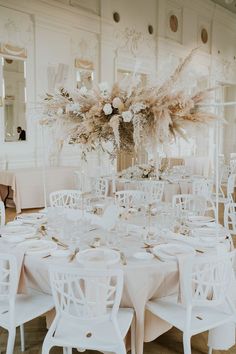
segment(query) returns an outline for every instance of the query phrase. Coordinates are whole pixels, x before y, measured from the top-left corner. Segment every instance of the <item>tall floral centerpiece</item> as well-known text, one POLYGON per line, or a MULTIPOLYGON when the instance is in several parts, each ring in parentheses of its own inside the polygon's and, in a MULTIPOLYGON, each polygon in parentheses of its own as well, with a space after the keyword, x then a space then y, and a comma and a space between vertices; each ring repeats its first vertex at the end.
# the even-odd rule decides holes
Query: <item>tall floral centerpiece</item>
POLYGON ((193 50, 177 68, 171 77, 160 86, 148 86, 142 87, 137 83, 132 82, 127 87, 121 83, 115 83, 109 91, 106 86, 101 85, 90 90, 83 88, 72 93, 63 88, 52 94, 46 94, 43 101, 43 116, 40 123, 53 126, 58 135, 59 140, 81 145, 84 153, 101 148, 109 153, 113 159, 119 151, 131 152, 141 145, 152 151, 155 158, 158 145, 168 142, 172 142, 177 135, 185 138, 185 130, 188 125, 207 123, 214 118, 213 114, 199 110, 197 106, 204 101, 209 90, 203 91, 190 95, 183 91, 176 89, 176 84, 193 55, 193 50))

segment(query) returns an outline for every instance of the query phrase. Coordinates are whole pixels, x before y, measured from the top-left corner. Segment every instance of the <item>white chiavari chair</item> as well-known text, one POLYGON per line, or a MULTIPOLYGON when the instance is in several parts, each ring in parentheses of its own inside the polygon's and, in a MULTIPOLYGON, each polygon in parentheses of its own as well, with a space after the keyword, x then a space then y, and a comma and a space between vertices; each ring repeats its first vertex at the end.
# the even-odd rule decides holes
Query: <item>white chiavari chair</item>
POLYGON ((71 208, 76 209, 80 207, 82 199, 82 195, 81 191, 75 190, 61 190, 50 193, 49 198, 51 207, 56 207, 71 208))
POLYGON ((165 182, 161 181, 155 181, 150 180, 146 181, 139 181, 137 184, 137 189, 145 193, 145 200, 152 203, 159 203, 161 202, 163 198, 165 182))
MULTIPOLYGON (((181 303, 179 303, 177 298, 172 296, 152 300, 147 303, 146 307, 148 311, 171 324, 183 332, 183 338, 184 354, 191 354, 191 337, 195 335, 217 327, 232 322, 236 322, 236 310, 230 298, 230 287, 232 283, 234 275, 233 268, 233 262, 236 252, 228 253, 211 256, 205 256, 186 259, 181 274, 180 285, 181 291, 181 303)), ((209 353, 212 353, 212 348, 209 348, 209 353)))
POLYGON ((116 204, 120 207, 127 208, 137 207, 141 205, 145 202, 145 194, 143 191, 135 190, 125 190, 123 191, 119 191, 115 193, 115 200, 116 204))
POLYGON ((52 296, 41 293, 36 291, 32 292, 27 295, 17 295, 18 279, 18 272, 16 258, 12 255, 0 254, 0 327, 5 328, 8 332, 8 337, 6 354, 13 354, 16 332, 16 328, 20 326, 21 342, 21 350, 25 351, 24 338, 24 323, 28 322, 44 314, 53 308, 54 304, 52 296))
POLYGON ((120 354, 126 354, 124 339, 131 325, 131 340, 132 354, 135 354, 134 345, 134 326, 133 309, 127 308, 119 308, 120 304, 123 287, 123 272, 119 269, 112 269, 104 268, 96 269, 92 268, 84 269, 57 266, 50 269, 50 278, 52 291, 56 307, 56 316, 45 338, 42 350, 42 354, 48 354, 51 348, 55 346, 67 348, 67 352, 71 353, 73 348, 87 349, 120 354))
POLYGON ((177 194, 179 195, 174 195, 172 199, 172 207, 177 209, 178 210, 186 211, 192 213, 193 215, 200 216, 204 216, 206 212, 207 208, 207 202, 206 198, 200 195, 186 194, 177 194))
POLYGON ((6 225, 5 224, 5 207, 3 202, 1 200, 0 203, 0 226, 6 225))
POLYGON ((212 193, 213 185, 212 181, 204 178, 195 178, 193 179, 192 188, 192 194, 200 196, 203 196, 206 200, 206 204, 207 204, 205 213, 213 213, 215 218, 216 216, 216 209, 214 203, 212 199, 212 193))
POLYGON ((94 185, 94 193, 95 197, 100 198, 106 198, 108 195, 109 186, 109 182, 108 179, 100 177, 96 179, 94 185))
POLYGON ((229 203, 225 205, 224 214, 224 227, 229 230, 230 234, 235 235, 236 235, 236 203, 229 203))
POLYGON ((230 159, 230 173, 232 174, 236 174, 236 159, 232 159, 231 161, 230 159))
MULTIPOLYGON (((223 204, 227 204, 233 202, 234 202, 234 190, 236 186, 236 174, 230 174, 228 178, 227 184, 227 188, 226 197, 224 193, 223 197, 222 195, 219 195, 219 199, 218 197, 219 203, 223 204)), ((214 194, 213 196, 213 201, 217 200, 216 199, 216 197, 214 194)))

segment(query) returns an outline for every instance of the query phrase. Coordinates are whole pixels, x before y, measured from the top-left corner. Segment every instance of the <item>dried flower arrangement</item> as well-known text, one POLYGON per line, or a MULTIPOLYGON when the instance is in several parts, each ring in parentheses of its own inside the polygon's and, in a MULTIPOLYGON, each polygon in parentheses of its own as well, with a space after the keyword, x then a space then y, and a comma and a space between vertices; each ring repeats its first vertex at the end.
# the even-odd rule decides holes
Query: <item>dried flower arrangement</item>
POLYGON ((146 179, 148 178, 159 179, 159 176, 157 172, 156 167, 153 162, 153 164, 149 164, 135 165, 128 168, 118 173, 118 178, 131 179, 146 179))
POLYGON ((63 139, 75 144, 82 144, 85 152, 100 148, 105 149, 106 142, 111 142, 112 148, 108 151, 113 158, 119 150, 130 152, 141 144, 156 151, 158 145, 171 141, 177 136, 185 137, 185 129, 188 124, 207 123, 216 117, 212 113, 199 111, 196 107, 206 99, 208 90, 199 92, 190 96, 181 91, 174 90, 175 85, 179 79, 184 69, 190 61, 194 52, 193 50, 178 67, 170 78, 159 87, 142 87, 138 85, 131 85, 126 88, 115 82, 110 92, 104 84, 90 90, 83 87, 75 93, 70 93, 63 88, 54 94, 47 94, 43 102, 43 117, 40 124, 57 125, 57 131, 62 131, 63 139))

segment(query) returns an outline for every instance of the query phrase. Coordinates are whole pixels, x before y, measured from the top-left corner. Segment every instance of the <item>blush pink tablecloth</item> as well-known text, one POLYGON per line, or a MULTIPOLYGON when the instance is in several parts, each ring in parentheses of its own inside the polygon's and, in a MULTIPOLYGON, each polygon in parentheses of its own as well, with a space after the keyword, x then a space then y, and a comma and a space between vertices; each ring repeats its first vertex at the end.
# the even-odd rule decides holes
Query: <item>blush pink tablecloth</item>
MULTIPOLYGON (((45 206, 44 200, 43 171, 41 168, 24 168, 26 169, 6 170, 0 170, 0 198, 2 194, 2 199, 6 198, 6 187, 11 187, 13 198, 15 204, 17 213, 21 213, 21 209, 38 208, 45 206)), ((77 167, 48 167, 46 170, 46 188, 47 198, 51 192, 62 189, 75 189, 75 181, 74 172, 77 167)))
MULTIPOLYGON (((187 194, 191 193, 192 189, 192 180, 186 180, 188 179, 177 182, 171 183, 167 181, 165 183, 164 190, 163 201, 168 202, 172 202, 172 199, 174 195, 179 194, 187 194)), ((115 182, 115 186, 117 191, 123 190, 126 189, 136 189, 137 187, 137 181, 133 180, 129 180, 129 183, 122 181, 122 179, 117 179, 115 182)), ((113 182, 112 179, 109 179, 110 183, 109 184, 109 194, 111 197, 114 193, 113 192, 113 185, 112 187, 113 182)))
MULTIPOLYGON (((179 277, 177 264, 174 262, 165 263, 154 259, 150 262, 128 261, 127 266, 123 266, 124 274, 124 288, 122 297, 121 306, 126 307, 134 307, 136 316, 136 354, 143 354, 143 342, 148 342, 153 340, 171 328, 169 324, 153 315, 145 310, 146 302, 150 299, 178 293, 178 283, 179 277)), ((65 259, 47 258, 43 259, 40 257, 25 256, 24 268, 27 281, 29 287, 51 294, 51 290, 49 280, 48 271, 50 264, 56 264, 80 267, 76 261, 69 263, 65 259)))

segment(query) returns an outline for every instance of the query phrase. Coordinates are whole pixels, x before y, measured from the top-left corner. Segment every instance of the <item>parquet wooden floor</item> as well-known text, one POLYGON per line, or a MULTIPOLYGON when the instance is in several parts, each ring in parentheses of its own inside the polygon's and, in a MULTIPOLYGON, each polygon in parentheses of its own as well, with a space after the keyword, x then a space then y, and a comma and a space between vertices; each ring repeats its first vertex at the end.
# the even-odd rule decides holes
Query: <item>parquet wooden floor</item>
MULTIPOLYGON (((182 337, 182 333, 173 327, 171 330, 159 337, 154 341, 149 343, 145 343, 144 348, 144 354, 183 354, 182 337)), ((25 354, 37 354, 41 353, 41 348, 44 337, 46 333, 46 326, 44 318, 39 318, 30 322, 25 325, 25 331, 26 349, 25 354)), ((192 338, 192 354, 208 354, 207 339, 207 333, 202 333, 204 334, 197 335, 192 338)), ((0 330, 0 350, 1 354, 4 354, 6 349, 7 332, 4 330, 0 330)), ((236 354, 236 345, 227 351, 221 351, 215 350, 212 354, 236 354)), ((14 354, 21 354, 20 347, 19 331, 17 335, 14 354)), ((7 221, 14 219, 15 215, 14 209, 7 209, 7 221)), ((62 350, 59 348, 53 348, 50 353, 53 354, 61 354, 62 350)), ((99 353, 94 351, 86 351, 85 354, 94 354, 99 353)), ((79 352, 73 350, 74 354, 79 352)), ((221 211, 221 218, 222 220, 222 209, 221 211)))

